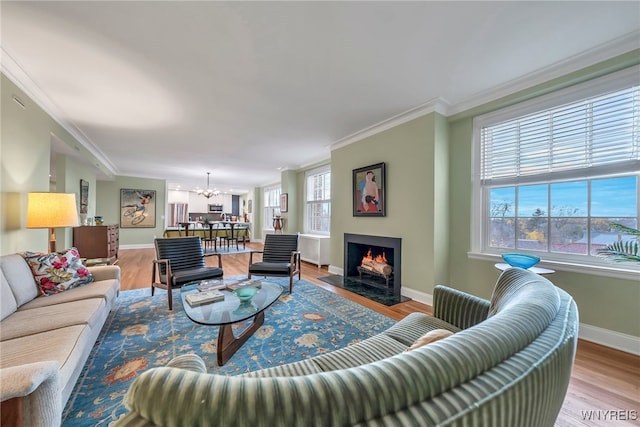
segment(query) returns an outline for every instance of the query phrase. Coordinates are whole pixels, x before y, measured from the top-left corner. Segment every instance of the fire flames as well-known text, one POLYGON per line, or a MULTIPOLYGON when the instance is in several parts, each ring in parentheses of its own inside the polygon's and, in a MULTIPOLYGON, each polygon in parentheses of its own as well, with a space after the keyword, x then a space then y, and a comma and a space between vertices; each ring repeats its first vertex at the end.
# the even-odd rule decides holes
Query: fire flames
POLYGON ((392 266, 388 264, 388 261, 386 257, 384 252, 374 257, 370 248, 367 253, 363 258, 361 264, 361 268, 374 272, 385 277, 390 277, 393 271, 392 266))
POLYGON ((384 251, 380 256, 380 254, 375 257, 372 256, 372 252, 370 248, 367 253, 368 254, 363 257, 361 264, 364 265, 367 263, 375 262, 380 263, 388 263, 388 261, 386 257, 384 251))

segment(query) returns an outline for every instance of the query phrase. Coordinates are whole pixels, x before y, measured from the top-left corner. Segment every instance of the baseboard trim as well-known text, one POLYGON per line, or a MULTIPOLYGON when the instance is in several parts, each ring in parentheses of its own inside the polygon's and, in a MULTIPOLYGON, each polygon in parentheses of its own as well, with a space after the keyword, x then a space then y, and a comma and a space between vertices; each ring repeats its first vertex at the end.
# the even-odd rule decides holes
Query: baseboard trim
POLYGON ((329 265, 328 267, 328 271, 331 275, 332 274, 343 276, 343 268, 332 265, 329 265))
POLYGON ((150 244, 141 244, 121 245, 119 246, 119 250, 136 249, 154 249, 155 247, 153 243, 148 243, 150 244))
POLYGON ((428 305, 432 307, 433 305, 433 296, 434 295, 414 290, 409 288, 403 287, 401 291, 402 295, 410 298, 418 302, 428 305))
POLYGON ((580 323, 579 328, 579 338, 588 341, 636 355, 640 355, 640 337, 622 333, 606 329, 591 325, 580 323))
MULTIPOLYGON (((579 338, 588 341, 593 342, 608 347, 636 355, 640 355, 640 337, 635 336, 614 331, 587 324, 580 323, 579 328, 579 338)), ((410 298, 418 302, 431 306, 433 306, 433 295, 404 287, 402 289, 402 295, 410 298)), ((343 269, 330 264, 328 271, 332 274, 343 275, 343 269)))

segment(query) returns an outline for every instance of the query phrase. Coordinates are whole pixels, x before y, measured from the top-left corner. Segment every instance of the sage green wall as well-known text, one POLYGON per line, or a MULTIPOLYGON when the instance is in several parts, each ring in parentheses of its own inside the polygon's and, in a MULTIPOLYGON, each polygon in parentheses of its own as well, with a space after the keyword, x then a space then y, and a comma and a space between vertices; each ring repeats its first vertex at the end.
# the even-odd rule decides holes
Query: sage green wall
POLYGON ((2 237, 1 242, 2 254, 6 254, 29 249, 43 251, 48 250, 48 230, 27 230, 26 225, 27 193, 35 191, 49 192, 49 171, 51 126, 48 116, 8 79, 2 74, 1 87, 1 106, 2 124, 0 144, 2 172, 1 180, 2 196, 1 217, 2 237), (15 93, 25 104, 26 108, 22 108, 11 98, 15 93))
MULTIPOLYGON (((66 155, 61 154, 57 154, 55 159, 56 165, 56 192, 73 193, 76 195, 76 201, 79 213, 80 207, 80 180, 83 179, 89 182, 88 217, 94 217, 96 194, 96 174, 94 168, 66 155)), ((71 247, 73 245, 72 228, 60 229, 56 234, 57 245, 58 249, 71 247)))
MULTIPOLYGON (((105 166, 97 160, 70 134, 34 102, 8 78, 3 73, 0 78, 1 115, 0 152, 1 173, 0 178, 0 190, 2 194, 0 201, 0 255, 27 250, 48 251, 48 229, 26 229, 27 192, 50 192, 49 174, 50 170, 51 142, 53 136, 75 149, 93 164, 97 164, 104 174, 109 174, 105 166), (25 104, 25 108, 20 107, 13 99, 14 94, 25 104)), ((95 182, 95 173, 76 163, 62 160, 63 165, 57 165, 58 173, 68 178, 69 182, 56 183, 55 192, 79 192, 79 177, 82 176, 91 182, 95 182), (77 179, 76 185, 72 183, 77 179)), ((56 229, 58 250, 71 245, 71 230, 56 229)))
POLYGON ((133 246, 140 247, 144 246, 153 247, 155 237, 162 237, 164 231, 166 202, 166 180, 161 180, 134 177, 118 176, 112 181, 97 181, 97 188, 96 215, 103 216, 105 224, 120 224, 120 189, 133 189, 156 190, 156 228, 120 228, 120 235, 119 242, 120 246, 133 246))
MULTIPOLYGON (((451 189, 450 222, 450 241, 454 242, 449 249, 450 269, 450 284, 455 287, 480 296, 489 297, 497 276, 494 262, 468 259, 467 254, 471 247, 471 218, 474 214, 471 209, 472 191, 472 122, 474 116, 494 110, 629 67, 640 62, 640 50, 630 53, 504 98, 450 118, 449 123, 451 158, 450 183, 451 189)), ((627 280, 570 272, 557 271, 550 279, 573 296, 578 305, 581 322, 602 328, 640 337, 640 313, 638 306, 640 299, 640 280, 627 280)))
POLYGON ((448 151, 446 119, 436 113, 432 113, 338 149, 333 150, 331 155, 332 183, 331 266, 343 267, 343 233, 364 234, 389 237, 402 238, 402 286, 431 294, 436 284, 448 282, 447 263, 447 226, 448 186, 448 151), (386 163, 386 217, 354 217, 352 201, 352 170, 381 162, 386 163))
POLYGON ((264 197, 264 187, 255 187, 254 190, 254 197, 252 209, 253 213, 253 222, 252 226, 253 230, 253 239, 260 241, 262 240, 262 231, 264 227, 264 205, 263 201, 264 197))
POLYGON ((297 171, 291 170, 286 170, 281 173, 281 193, 287 193, 288 201, 288 211, 281 214, 284 220, 284 232, 290 234, 294 234, 301 231, 302 225, 299 221, 299 212, 304 209, 302 199, 298 197, 299 195, 298 175, 297 171))

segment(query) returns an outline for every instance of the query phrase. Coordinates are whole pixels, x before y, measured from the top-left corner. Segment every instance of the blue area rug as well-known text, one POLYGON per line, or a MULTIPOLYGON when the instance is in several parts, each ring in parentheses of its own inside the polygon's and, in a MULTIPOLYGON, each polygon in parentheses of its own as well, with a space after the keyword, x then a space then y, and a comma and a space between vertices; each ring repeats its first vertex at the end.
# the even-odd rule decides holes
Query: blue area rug
MULTIPOLYGON (((195 353, 203 357, 210 373, 233 375, 296 361, 338 349, 377 334, 394 324, 394 320, 303 280, 294 283, 294 294, 284 293, 265 313, 265 322, 223 367, 216 366, 216 349, 218 328, 195 324, 187 318, 180 303, 179 290, 174 290, 174 311, 168 311, 166 294, 159 289, 152 298, 148 289, 121 292, 115 308, 111 313, 64 410, 63 426, 106 426, 126 411, 123 402, 123 396, 137 375, 149 368, 166 365, 173 357, 187 353, 195 353)), ((268 278, 275 282, 288 289, 288 278, 268 278)))

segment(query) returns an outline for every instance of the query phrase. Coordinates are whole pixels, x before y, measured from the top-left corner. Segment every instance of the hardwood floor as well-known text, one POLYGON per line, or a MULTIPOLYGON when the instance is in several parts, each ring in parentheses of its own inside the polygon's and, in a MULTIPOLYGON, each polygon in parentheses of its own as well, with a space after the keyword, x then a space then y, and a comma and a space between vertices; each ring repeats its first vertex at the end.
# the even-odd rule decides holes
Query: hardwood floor
MULTIPOLYGON (((640 426, 640 357, 579 339, 576 359, 568 391, 555 427, 575 427, 612 425, 619 426, 640 426)), ((412 312, 423 312, 431 314, 431 307, 414 301, 407 302, 388 307, 321 281, 318 278, 329 274, 326 268, 319 268, 313 264, 303 263, 302 274, 303 279, 336 293, 394 319, 398 320, 412 312)), ((155 250, 151 249, 120 250, 118 263, 121 268, 121 289, 126 290, 150 287, 152 260, 155 256, 155 250)), ((226 276, 246 274, 249 257, 248 253, 223 255, 223 266, 226 276)), ((250 242, 247 247, 259 249, 261 245, 250 242)))

